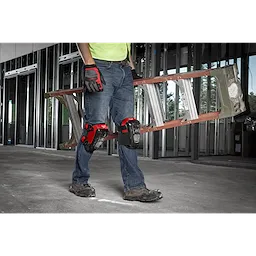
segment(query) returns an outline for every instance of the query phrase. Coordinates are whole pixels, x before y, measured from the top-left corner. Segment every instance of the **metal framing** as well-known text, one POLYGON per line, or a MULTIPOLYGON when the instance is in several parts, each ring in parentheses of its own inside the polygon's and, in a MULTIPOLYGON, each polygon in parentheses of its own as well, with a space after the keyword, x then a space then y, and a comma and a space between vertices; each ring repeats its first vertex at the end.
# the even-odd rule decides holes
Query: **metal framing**
MULTIPOLYGON (((186 146, 185 153, 188 157, 189 156, 191 149, 191 135, 190 137, 191 131, 191 125, 188 125, 186 128, 186 137, 185 148, 186 146)), ((189 72, 191 71, 192 63, 192 44, 188 44, 188 56, 187 60, 188 62, 187 67, 187 71, 189 72)))
MULTIPOLYGON (((18 126, 17 122, 18 118, 18 97, 19 77, 22 76, 26 76, 26 89, 27 93, 26 94, 27 98, 26 103, 26 107, 25 128, 25 144, 22 144, 22 146, 31 146, 28 144, 29 128, 29 104, 30 106, 29 97, 29 90, 30 76, 31 74, 35 74, 35 80, 36 78, 36 71, 37 65, 34 65, 31 69, 27 67, 31 67, 31 65, 23 68, 21 69, 23 70, 27 70, 23 72, 17 72, 16 73, 17 69, 7 72, 9 74, 5 73, 3 82, 4 86, 3 97, 3 104, 4 112, 5 114, 6 108, 6 83, 6 79, 16 78, 15 79, 15 113, 14 120, 15 118, 14 133, 14 140, 13 144, 18 146, 17 137, 17 130, 18 126), (12 75, 15 74, 17 75, 12 75)), ((5 135, 5 131, 4 133, 5 125, 5 120, 6 118, 4 114, 3 119, 2 128, 3 129, 2 136, 4 141, 5 135)), ((36 109, 35 106, 36 98, 36 91, 34 94, 34 109, 36 109)), ((33 128, 35 125, 35 118, 33 121, 33 128)), ((34 130, 33 132, 33 140, 34 138, 34 130)), ((34 140, 33 141, 33 145, 35 145, 34 140)))
POLYGON ((26 103, 26 126, 25 130, 26 128, 26 133, 25 144, 28 145, 29 129, 29 102, 30 104, 29 99, 29 90, 30 76, 27 76, 27 94, 26 98, 27 96, 26 103))
MULTIPOLYGON (((149 106, 150 113, 151 123, 153 123, 153 118, 156 118, 158 125, 163 124, 163 109, 160 100, 159 89, 159 85, 154 85, 153 88, 147 87, 148 97, 147 105, 149 106), (152 104, 156 104, 153 108, 152 104), (154 109, 158 110, 154 112, 153 109, 154 109)), ((160 41, 158 40, 151 40, 151 74, 150 72, 151 77, 154 77, 159 75, 159 66, 160 52, 159 45, 160 41)), ((149 134, 149 156, 153 159, 158 159, 159 157, 159 133, 158 131, 149 134)))
MULTIPOLYGON (((3 90, 3 86, 2 75, 3 71, 2 69, 2 65, 0 62, 0 123, 1 127, 0 131, 2 136, 2 123, 4 114, 2 110, 3 110, 3 101, 2 103, 3 99, 2 101, 3 92, 2 94, 3 90)), ((4 144, 3 143, 3 136, 1 141, 0 139, 0 145, 4 144)))
MULTIPOLYGON (((20 75, 27 75, 26 129, 26 144, 28 144, 28 137, 29 107, 31 103, 29 100, 29 87, 32 77, 28 74, 36 71, 35 76, 34 105, 33 136, 33 145, 38 148, 39 144, 40 99, 42 82, 39 75, 41 71, 41 54, 42 50, 37 52, 37 64, 33 60, 33 64, 22 68, 17 66, 17 60, 15 60, 15 72, 12 70, 6 72, 5 77, 2 82, 2 89, 0 92, 0 99, 2 94, 2 142, 4 145, 5 133, 6 129, 5 125, 6 119, 6 79, 20 75)), ((234 58, 234 62, 237 63, 237 57, 241 58, 241 76, 242 84, 248 86, 248 61, 249 55, 247 51, 247 44, 226 44, 226 56, 221 55, 221 44, 217 44, 217 51, 214 50, 213 44, 208 44, 208 58, 203 61, 211 68, 212 61, 217 61, 219 67, 222 60, 229 64, 229 58, 234 58), (217 60, 213 58, 217 55, 217 60), (232 46, 232 52, 229 50, 232 46), (239 51, 242 47, 242 53, 239 51)), ((64 52, 68 54, 63 55, 63 44, 53 45, 53 90, 59 90, 59 65, 65 64, 71 62, 71 81, 70 88, 74 88, 74 61, 78 62, 77 71, 77 83, 79 83, 80 60, 78 52, 71 52, 72 45, 70 43, 64 52)), ((216 120, 214 126, 214 142, 210 141, 210 136, 205 136, 204 146, 206 155, 211 155, 212 144, 215 155, 222 153, 227 154, 231 152, 229 141, 233 141, 230 134, 230 127, 229 118, 222 121, 216 120), (224 138, 224 148, 220 140, 219 133, 224 130, 226 135, 224 138)), ((50 147, 54 149, 58 149, 58 136, 60 127, 58 122, 59 116, 59 103, 57 99, 52 99, 52 124, 50 134, 48 134, 48 109, 47 100, 44 101, 43 128, 43 144, 44 148, 48 148, 48 136, 51 136, 50 147)), ((188 125, 186 128, 186 137, 179 138, 178 134, 179 128, 174 128, 174 151, 173 156, 179 156, 179 140, 186 140, 185 145, 185 154, 189 156, 190 150, 190 140, 192 140, 192 146, 191 150, 192 158, 198 157, 195 146, 199 136, 198 137, 193 136, 199 133, 190 126, 196 127, 198 125, 188 125)), ((148 43, 145 46, 145 68, 143 74, 144 77, 155 76, 158 56, 153 56, 157 45, 148 43)), ((143 134, 142 138, 143 142, 143 156, 155 158, 159 145, 156 138, 156 133, 143 134)), ((147 100, 140 95, 142 89, 138 87, 139 96, 137 100, 137 111, 135 114, 140 121, 144 119, 144 123, 149 123, 149 112, 147 100)), ((173 56, 168 49, 169 44, 165 43, 162 58, 162 68, 165 76, 170 65, 169 59, 167 62, 167 56, 173 56)), ((176 44, 175 53, 176 51, 175 69, 178 74, 180 67, 184 67, 184 61, 181 55, 181 44, 176 44)), ((161 157, 166 157, 167 143, 167 130, 161 130, 161 157)), ((47 92, 49 87, 49 68, 50 62, 46 61, 46 70, 44 74, 45 92, 47 92)), ((175 96, 175 117, 179 116, 179 88, 176 88, 175 96)), ((207 112, 210 108, 211 89, 211 82, 208 77, 207 90, 207 112)), ((167 109, 167 86, 163 85, 163 106, 165 113, 167 109)), ((15 106, 15 130, 14 143, 17 144, 17 104, 15 106)), ((187 66, 188 72, 192 63, 190 44, 188 44, 188 57, 187 66)), ((211 125, 209 121, 205 123, 203 132, 207 133, 211 131, 211 125)), ((135 53, 136 45, 132 43, 133 58, 137 60, 141 56, 135 53)), ((17 102, 18 84, 19 82, 16 77, 16 88, 15 101, 17 102)), ((69 138, 73 127, 69 124, 69 138)), ((198 57, 197 49, 194 53, 194 59, 198 57)), ((219 104, 218 96, 217 98, 216 110, 218 110, 219 104)), ((247 97, 247 87, 244 87, 245 97, 247 97)), ((137 70, 143 68, 143 65, 138 65, 137 70)), ((2 66, 6 71, 6 62, 2 66)), ((115 151, 114 143, 111 150, 115 151)), ((193 44, 197 48, 198 44, 193 44)), ((46 57, 48 55, 46 48, 46 57)), ((36 57, 33 53, 33 58, 36 57)))
MULTIPOLYGON (((162 61, 163 69, 163 75, 167 75, 167 69, 168 51, 168 43, 164 43, 164 49, 162 61)), ((165 114, 165 118, 167 118, 167 83, 166 81, 163 85, 163 109, 165 114)), ((163 130, 162 131, 162 142, 161 157, 165 157, 166 155, 167 146, 166 135, 166 129, 165 129, 163 130)))
MULTIPOLYGON (((173 155, 174 157, 178 156, 179 146, 179 128, 175 126, 174 131, 173 149, 173 155)), ((174 118, 176 121, 179 117, 179 87, 177 83, 175 85, 175 101, 174 114, 174 118)), ((180 56, 181 48, 179 43, 177 43, 176 46, 176 73, 179 73, 180 71, 180 56)))
MULTIPOLYGON (((5 79, 3 76, 3 106, 2 111, 3 109, 2 125, 2 144, 5 144, 5 127, 6 111, 6 86, 5 79)), ((6 61, 4 64, 4 72, 6 69, 6 61)))
MULTIPOLYGON (((219 138, 220 128, 220 120, 218 119, 219 120, 215 120, 215 126, 214 143, 214 155, 218 155, 219 153, 220 142, 219 138)), ((221 45, 219 42, 217 45, 217 67, 220 67, 221 51, 221 45)), ((216 107, 215 111, 218 111, 220 106, 220 102, 217 93, 216 94, 216 107)), ((217 91, 217 88, 216 89, 217 91)))
POLYGON ((36 120, 33 131, 34 131, 33 140, 33 144, 35 147, 39 147, 40 146, 39 142, 40 136, 39 137, 40 127, 40 99, 41 81, 40 77, 41 71, 41 55, 42 51, 38 51, 37 53, 37 57, 38 67, 37 72, 35 76, 36 86, 34 90, 34 99, 36 99, 34 102, 34 108, 36 111, 35 110, 34 120, 36 120))
MULTIPOLYGON (((206 155, 209 155, 210 153, 210 136, 207 134, 210 134, 210 121, 207 121, 205 125, 205 132, 206 136, 205 143, 205 151, 206 155)), ((210 106, 211 100, 210 100, 212 95, 211 94, 212 85, 211 84, 211 77, 207 77, 207 112, 211 111, 210 110, 210 106)), ((208 45, 207 57, 208 57, 207 67, 208 69, 211 68, 211 59, 212 45, 210 42, 208 45)))
MULTIPOLYGON (((145 59, 144 72, 144 76, 147 77, 149 76, 150 72, 150 46, 147 42, 145 45, 145 59)), ((149 134, 147 133, 143 135, 143 155, 144 157, 148 157, 149 155, 149 134)), ((144 107, 144 123, 147 124, 149 123, 149 111, 147 101, 145 97, 145 95, 143 91, 144 99, 144 103, 143 101, 144 107)))
MULTIPOLYGON (((198 123, 192 125, 191 138, 191 156, 192 160, 197 160, 199 157, 199 125, 198 123)), ((197 43, 195 44, 194 45, 194 70, 197 70, 201 68, 201 61, 202 49, 202 45, 201 43, 197 43)), ((197 107, 197 111, 199 112, 200 104, 200 94, 201 82, 201 78, 194 78, 193 82, 193 86, 195 102, 197 107)))
MULTIPOLYGON (((58 131, 59 127, 58 128, 59 121, 58 123, 59 115, 59 101, 56 99, 54 99, 54 113, 55 119, 53 125, 54 123, 54 135, 55 133, 54 139, 54 148, 57 149, 59 148, 58 143, 59 145, 59 135, 58 131)), ((55 85, 54 90, 58 90, 59 88, 59 62, 57 61, 55 63, 56 72, 55 75, 55 85)), ((57 60, 58 58, 60 54, 59 48, 61 48, 61 50, 63 53, 63 47, 60 47, 60 45, 59 43, 56 47, 56 56, 57 60)))
MULTIPOLYGON (((46 148, 47 133, 48 129, 47 116, 48 116, 47 114, 48 112, 47 99, 44 98, 44 118, 43 125, 44 123, 43 140, 43 147, 46 148)), ((45 51, 46 59, 45 70, 44 85, 45 91, 44 89, 45 94, 48 90, 48 48, 46 48, 46 53, 45 51)), ((40 92, 41 94, 41 89, 40 92)))

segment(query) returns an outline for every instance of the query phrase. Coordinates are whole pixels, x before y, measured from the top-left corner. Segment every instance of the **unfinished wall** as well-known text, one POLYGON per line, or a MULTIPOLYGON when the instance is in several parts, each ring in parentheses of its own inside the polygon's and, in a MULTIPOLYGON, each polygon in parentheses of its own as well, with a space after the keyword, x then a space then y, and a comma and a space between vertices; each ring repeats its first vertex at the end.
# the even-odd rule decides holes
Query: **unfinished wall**
POLYGON ((36 51, 53 45, 58 43, 60 41, 58 40, 0 40, 0 63, 28 54, 36 51))

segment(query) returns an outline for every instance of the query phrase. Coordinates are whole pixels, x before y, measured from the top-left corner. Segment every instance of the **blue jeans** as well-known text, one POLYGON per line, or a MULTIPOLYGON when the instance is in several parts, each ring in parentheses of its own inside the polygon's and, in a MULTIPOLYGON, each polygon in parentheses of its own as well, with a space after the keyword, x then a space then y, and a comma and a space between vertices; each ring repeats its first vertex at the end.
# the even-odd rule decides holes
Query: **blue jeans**
MULTIPOLYGON (((92 124, 105 123, 107 118, 108 108, 109 106, 112 119, 116 125, 120 125, 123 119, 134 116, 134 95, 133 80, 130 66, 111 62, 99 60, 95 60, 97 66, 105 79, 106 84, 102 92, 90 93, 85 93, 85 115, 84 120, 92 124)), ((136 188, 141 188, 145 187, 144 176, 137 163, 137 153, 135 149, 130 149, 123 145, 119 145, 119 156, 121 167, 121 173, 124 185, 124 191, 136 188)), ((88 164, 92 154, 86 151, 82 143, 80 141, 77 147, 75 169, 73 173, 72 182, 78 184, 87 184, 90 176, 88 164)))

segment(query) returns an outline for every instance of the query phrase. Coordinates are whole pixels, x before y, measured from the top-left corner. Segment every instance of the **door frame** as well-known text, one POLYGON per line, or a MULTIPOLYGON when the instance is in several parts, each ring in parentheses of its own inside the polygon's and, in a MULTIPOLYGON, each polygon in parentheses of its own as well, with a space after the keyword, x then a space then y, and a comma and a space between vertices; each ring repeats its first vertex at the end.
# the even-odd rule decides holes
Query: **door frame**
MULTIPOLYGON (((33 141, 32 145, 21 144, 17 144, 17 109, 18 87, 18 77, 21 76, 27 76, 33 73, 34 73, 34 102, 33 106, 35 110, 36 105, 37 85, 37 64, 32 64, 34 65, 29 65, 25 67, 9 71, 4 73, 3 86, 3 113, 2 132, 3 144, 6 142, 5 138, 6 112, 6 108, 5 110, 6 104, 6 80, 8 79, 15 78, 16 85, 15 88, 15 118, 14 139, 14 146, 21 145, 19 146, 34 147, 36 146, 36 136, 35 132, 36 120, 36 113, 38 110, 34 111, 33 116, 33 141)), ((26 132, 27 130, 27 126, 28 116, 27 114, 29 105, 26 102, 26 132)), ((30 77, 28 77, 27 80, 27 84, 28 86, 29 82, 30 77)), ((28 134, 26 134, 26 141, 27 143, 27 138, 28 134)))

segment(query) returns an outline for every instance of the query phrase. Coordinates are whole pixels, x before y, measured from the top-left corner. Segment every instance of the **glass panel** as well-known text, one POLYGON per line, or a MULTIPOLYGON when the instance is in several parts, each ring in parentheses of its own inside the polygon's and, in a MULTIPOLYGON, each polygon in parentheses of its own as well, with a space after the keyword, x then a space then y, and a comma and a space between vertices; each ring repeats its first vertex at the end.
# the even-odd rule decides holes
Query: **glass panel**
POLYGON ((17 104, 17 138, 16 143, 19 144, 26 144, 26 116, 27 96, 27 76, 20 76, 22 77, 18 77, 18 85, 17 104))

